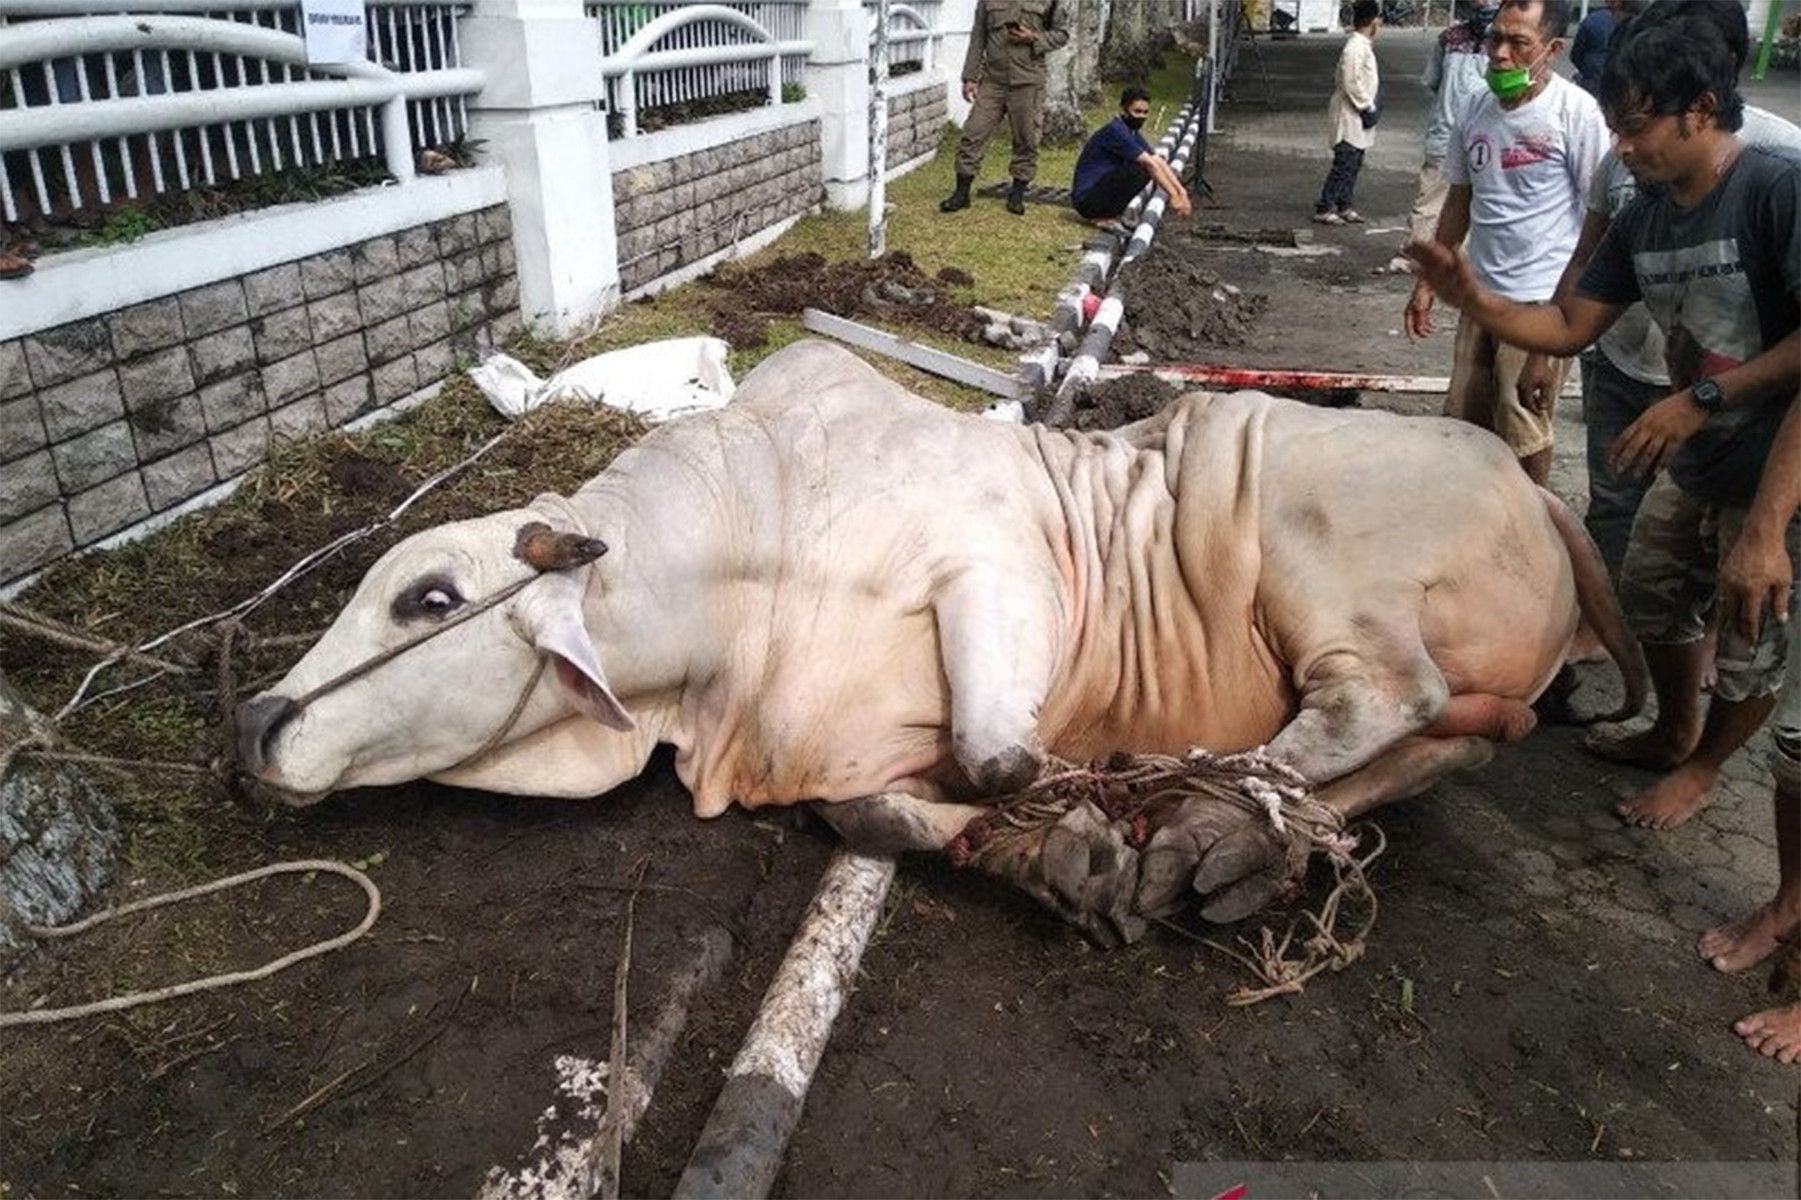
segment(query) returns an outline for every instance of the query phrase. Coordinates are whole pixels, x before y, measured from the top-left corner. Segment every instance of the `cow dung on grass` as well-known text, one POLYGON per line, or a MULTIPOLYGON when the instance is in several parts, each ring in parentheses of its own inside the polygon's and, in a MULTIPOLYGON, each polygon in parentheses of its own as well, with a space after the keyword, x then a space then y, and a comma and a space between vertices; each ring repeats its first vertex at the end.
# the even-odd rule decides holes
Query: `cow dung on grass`
MULTIPOLYGON (((731 406, 656 429, 575 494, 421 532, 373 565, 337 622, 277 686, 246 704, 239 720, 245 766, 300 802, 343 788, 428 778, 502 793, 595 797, 640 774, 658 743, 670 743, 697 814, 812 801, 852 844, 877 851, 943 850, 991 815, 986 800, 1031 784, 1047 760, 1257 749, 1302 776, 1343 820, 1419 790, 1533 728, 1532 702, 1557 674, 1580 624, 1591 625, 1625 673, 1628 712, 1642 707, 1647 678, 1594 549, 1563 504, 1527 481, 1500 440, 1463 422, 1311 407, 1257 393, 1190 393, 1150 418, 1104 434, 1011 426, 958 414, 913 396, 843 349, 808 341, 773 354, 745 379, 731 406), (530 564, 514 553, 523 527, 543 523, 593 560, 530 564)), ((980 862, 1105 941, 1129 937, 1198 893, 1209 919, 1233 920, 1265 904, 1287 881, 1286 844, 1260 815, 1193 796, 1143 814, 1137 829, 1086 803, 980 862)))

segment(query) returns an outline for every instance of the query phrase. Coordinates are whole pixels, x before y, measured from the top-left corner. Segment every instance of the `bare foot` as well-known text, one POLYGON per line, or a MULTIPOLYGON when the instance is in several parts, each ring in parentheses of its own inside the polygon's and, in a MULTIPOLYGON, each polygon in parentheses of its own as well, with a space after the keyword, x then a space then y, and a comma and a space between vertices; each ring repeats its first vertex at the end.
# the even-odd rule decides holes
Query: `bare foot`
POLYGON ((1801 918, 1780 909, 1772 902, 1762 906, 1739 920, 1718 926, 1705 932, 1698 941, 1699 953, 1717 970, 1727 973, 1741 972, 1761 963, 1783 945, 1783 938, 1801 924, 1801 918))
POLYGON ((1657 783, 1616 806, 1616 812, 1629 824, 1660 830, 1675 828, 1689 819, 1712 799, 1711 789, 1716 781, 1716 771, 1692 763, 1684 763, 1657 783))
POLYGON ((1698 737, 1698 730, 1690 737, 1674 738, 1659 726, 1654 725, 1641 732, 1627 735, 1616 728, 1597 726, 1591 729, 1584 740, 1584 748, 1590 753, 1609 761, 1658 770, 1671 770, 1682 764, 1691 752, 1698 737))
POLYGON ((1786 1064, 1796 1062, 1801 1056, 1801 1005, 1792 1005, 1758 1012, 1734 1022, 1733 1029, 1750 1048, 1765 1056, 1786 1064))

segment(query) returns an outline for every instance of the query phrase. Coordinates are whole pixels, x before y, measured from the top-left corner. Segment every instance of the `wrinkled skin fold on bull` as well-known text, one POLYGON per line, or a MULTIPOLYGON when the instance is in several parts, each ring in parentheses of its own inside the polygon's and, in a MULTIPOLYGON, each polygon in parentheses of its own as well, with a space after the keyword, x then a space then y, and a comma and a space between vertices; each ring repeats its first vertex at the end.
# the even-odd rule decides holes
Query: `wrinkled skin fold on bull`
MULTIPOLYGON (((1581 620, 1589 620, 1626 671, 1629 698, 1643 700, 1643 662, 1622 626, 1598 558, 1558 503, 1528 483, 1498 439, 1462 423, 1305 406, 1257 393, 1188 395, 1140 424, 1096 435, 1007 425, 951 412, 907 393, 845 350, 804 342, 775 353, 745 379, 730 407, 656 429, 576 494, 414 535, 379 560, 334 626, 271 693, 247 706, 246 761, 264 780, 301 794, 429 777, 495 792, 593 797, 640 773, 656 744, 670 743, 698 814, 817 800, 853 841, 878 849, 933 849, 950 843, 989 797, 1030 783, 1047 753, 1076 762, 1124 753, 1268 749, 1355 813, 1422 787, 1531 728, 1530 705, 1557 672, 1581 620), (611 548, 591 565, 544 573, 507 603, 411 650, 382 671, 273 717, 281 697, 292 698, 532 570, 510 554, 521 526, 536 520, 611 548)), ((1024 854, 1012 882, 1129 911, 1144 883, 1167 908, 1171 875, 1205 877, 1214 892, 1264 871, 1266 854, 1247 844, 1203 870, 1242 830, 1214 815, 1173 813, 1153 881, 1107 830, 1075 819, 1046 855, 1024 854)))

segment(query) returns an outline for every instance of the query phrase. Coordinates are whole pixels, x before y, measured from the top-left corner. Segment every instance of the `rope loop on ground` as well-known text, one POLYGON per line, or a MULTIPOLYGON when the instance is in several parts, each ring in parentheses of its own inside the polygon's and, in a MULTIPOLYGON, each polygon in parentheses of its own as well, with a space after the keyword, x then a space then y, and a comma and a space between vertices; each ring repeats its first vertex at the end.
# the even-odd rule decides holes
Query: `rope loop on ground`
POLYGON ((278 874, 330 873, 348 879, 362 888, 367 898, 367 910, 362 920, 351 930, 283 956, 254 969, 221 974, 187 982, 63 1008, 0 1012, 0 1028, 54 1023, 102 1013, 114 1012, 211 990, 262 980, 301 962, 347 947, 364 936, 374 925, 381 911, 381 894, 374 882, 361 870, 336 860, 296 860, 273 864, 207 883, 111 908, 71 924, 53 927, 25 926, 30 935, 43 940, 72 937, 114 918, 186 901, 278 874))

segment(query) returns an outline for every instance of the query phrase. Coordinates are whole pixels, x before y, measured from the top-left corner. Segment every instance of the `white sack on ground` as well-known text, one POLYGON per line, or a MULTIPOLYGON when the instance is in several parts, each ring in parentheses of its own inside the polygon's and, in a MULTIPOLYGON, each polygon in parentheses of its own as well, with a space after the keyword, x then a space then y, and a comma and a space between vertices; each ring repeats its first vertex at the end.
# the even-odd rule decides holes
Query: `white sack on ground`
POLYGON ((690 413, 721 407, 731 399, 734 388, 727 363, 729 347, 721 338, 693 337, 658 341, 590 357, 543 381, 511 356, 495 355, 468 371, 472 379, 498 412, 512 419, 552 400, 575 400, 603 404, 641 416, 654 423, 690 413))

